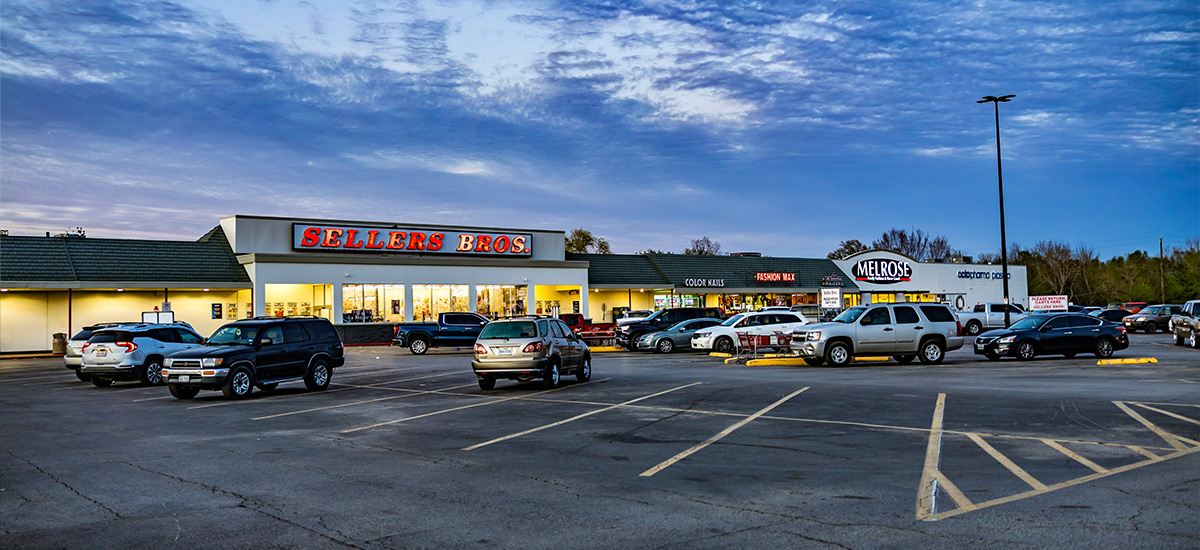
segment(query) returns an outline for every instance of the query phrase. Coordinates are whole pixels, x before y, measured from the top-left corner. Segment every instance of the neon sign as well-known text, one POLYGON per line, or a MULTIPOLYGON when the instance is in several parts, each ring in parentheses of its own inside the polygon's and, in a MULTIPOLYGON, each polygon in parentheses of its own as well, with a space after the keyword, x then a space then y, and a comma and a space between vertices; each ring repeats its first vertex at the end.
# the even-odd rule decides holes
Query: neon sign
POLYGON ((368 252, 422 254, 451 254, 508 257, 515 256, 527 257, 532 255, 532 234, 526 234, 418 229, 398 227, 387 228, 371 227, 326 226, 305 224, 293 224, 293 249, 329 252, 368 252))

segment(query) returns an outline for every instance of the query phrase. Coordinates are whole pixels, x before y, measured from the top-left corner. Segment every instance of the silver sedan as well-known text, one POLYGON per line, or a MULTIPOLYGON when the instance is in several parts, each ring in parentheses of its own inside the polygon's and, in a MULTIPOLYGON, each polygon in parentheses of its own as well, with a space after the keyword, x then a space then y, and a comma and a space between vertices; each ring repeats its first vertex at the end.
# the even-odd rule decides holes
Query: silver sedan
POLYGON ((646 334, 637 339, 636 350, 653 350, 659 353, 669 353, 679 349, 690 350, 692 336, 695 331, 720 324, 723 320, 714 318, 700 318, 683 321, 661 331, 646 334))

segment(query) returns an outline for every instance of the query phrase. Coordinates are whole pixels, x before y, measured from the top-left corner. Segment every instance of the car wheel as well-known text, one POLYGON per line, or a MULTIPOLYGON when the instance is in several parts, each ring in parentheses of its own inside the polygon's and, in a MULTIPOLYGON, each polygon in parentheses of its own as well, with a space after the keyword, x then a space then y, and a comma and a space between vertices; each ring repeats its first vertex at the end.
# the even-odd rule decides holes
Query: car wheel
POLYGON ((1111 357, 1114 353, 1115 347, 1112 339, 1107 337, 1101 337, 1096 343, 1094 352, 1095 356, 1103 358, 1111 357))
POLYGON ((985 356, 988 360, 992 361, 996 361, 1000 359, 1001 357, 1000 355, 992 353, 987 353, 989 354, 985 354, 985 356))
POLYGON ((415 355, 423 355, 429 350, 429 343, 424 337, 417 337, 412 340, 409 345, 410 352, 415 355))
MULTIPOLYGON (((90 381, 90 377, 82 373, 81 369, 74 369, 75 374, 80 381, 90 381)), ((1182 339, 1180 339, 1180 345, 1182 345, 1182 339)))
POLYGON ((896 355, 892 357, 897 363, 902 364, 907 364, 912 362, 916 357, 915 355, 910 355, 907 354, 903 355, 896 355))
POLYGON ((560 379, 560 372, 558 364, 555 362, 551 362, 548 366, 543 374, 542 381, 543 388, 552 389, 558 387, 560 379))
POLYGON ((637 341, 646 333, 643 332, 639 333, 630 333, 629 343, 627 347, 627 351, 637 351, 637 341))
POLYGON ((324 359, 316 359, 311 364, 304 378, 306 388, 311 391, 322 391, 328 388, 330 383, 332 374, 328 364, 324 359))
POLYGON ((671 353, 674 349, 674 342, 669 338, 663 338, 657 342, 655 346, 656 351, 660 353, 671 353))
POLYGON ((968 335, 972 336, 976 336, 982 332, 982 324, 977 321, 970 321, 966 326, 966 331, 968 335))
MULTIPOLYGON (((1173 341, 1174 345, 1178 346, 1182 346, 1186 343, 1184 339, 1178 332, 1173 332, 1173 341)), ((76 372, 78 373, 78 369, 76 372)))
POLYGON ((175 384, 169 384, 169 390, 171 395, 178 399, 193 399, 199 392, 199 388, 194 387, 182 386, 175 384))
POLYGON ((734 349, 734 345, 732 339, 728 337, 719 337, 714 344, 714 351, 721 353, 733 353, 734 349))
POLYGON ((590 380, 591 376, 591 360, 589 355, 585 355, 581 363, 575 373, 576 380, 579 382, 586 382, 590 380))
POLYGON ((939 341, 931 339, 924 342, 921 346, 919 355, 920 361, 924 364, 940 364, 944 359, 945 348, 939 341))
POLYGON ((222 388, 222 392, 227 399, 241 399, 249 396, 252 390, 252 379, 250 371, 244 367, 238 367, 231 371, 222 388))
POLYGON ((95 377, 91 377, 91 381, 95 387, 108 387, 113 384, 113 380, 109 379, 103 379, 95 377))
POLYGON ((271 383, 269 384, 262 384, 256 385, 260 391, 271 391, 277 388, 279 384, 277 383, 271 383))
POLYGON ((163 384, 162 371, 162 363, 160 359, 152 358, 145 363, 143 373, 140 379, 140 383, 145 386, 156 386, 163 384))
POLYGON ((849 348, 845 343, 837 342, 832 344, 827 348, 825 360, 832 366, 837 367, 841 367, 850 363, 852 356, 849 348))
POLYGON ((802 360, 808 365, 813 366, 821 366, 825 362, 823 358, 806 358, 802 360))
POLYGON ((1200 349, 1200 338, 1197 337, 1197 333, 1196 329, 1193 329, 1189 338, 1189 346, 1194 349, 1200 349))
POLYGON ((1147 323, 1144 330, 1146 334, 1154 334, 1157 330, 1157 325, 1152 322, 1151 323, 1147 323))
POLYGON ((478 378, 478 383, 481 390, 491 390, 495 388, 496 383, 496 379, 488 376, 478 378))
POLYGON ((1029 360, 1034 358, 1037 352, 1036 347, 1031 341, 1026 340, 1019 343, 1016 350, 1017 357, 1022 360, 1029 360))

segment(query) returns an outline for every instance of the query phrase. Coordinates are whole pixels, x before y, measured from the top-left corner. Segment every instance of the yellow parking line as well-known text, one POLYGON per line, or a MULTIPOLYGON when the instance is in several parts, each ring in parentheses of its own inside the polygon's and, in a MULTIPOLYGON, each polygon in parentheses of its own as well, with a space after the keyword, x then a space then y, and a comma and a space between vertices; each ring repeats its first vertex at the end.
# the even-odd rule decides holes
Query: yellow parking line
POLYGON ((1107 473, 1109 470, 1085 458, 1055 441, 1043 438, 1042 442, 1078 462, 1084 465, 1098 473, 1107 473))
POLYGON ((135 403, 156 400, 174 399, 174 397, 170 395, 165 395, 167 396, 163 396, 148 398, 137 399, 130 401, 135 403))
POLYGON ((493 439, 489 441, 464 448, 462 450, 467 451, 474 450, 489 445, 518 437, 539 431, 545 429, 558 426, 596 414, 604 412, 620 407, 629 405, 633 403, 679 390, 685 388, 701 384, 700 382, 690 384, 681 386, 621 403, 612 405, 601 409, 578 415, 573 417, 535 428, 493 439))
POLYGON ((1128 407, 1124 402, 1118 401, 1113 401, 1113 403, 1123 410, 1127 414, 1158 435, 1175 449, 1180 450, 1185 450, 1188 448, 1180 442, 1178 437, 1163 430, 1128 407))
POLYGON ((647 477, 652 476, 666 468, 721 439, 736 430, 810 388, 808 386, 796 391, 727 428, 716 435, 669 459, 652 468, 641 473, 639 477, 647 477))
POLYGON ((331 385, 338 386, 347 386, 339 388, 326 390, 322 392, 313 392, 265 397, 249 401, 231 401, 227 400, 209 404, 188 407, 189 410, 228 405, 239 402, 246 403, 288 398, 296 398, 306 396, 312 396, 330 393, 352 389, 371 388, 378 386, 439 377, 463 373, 455 371, 446 373, 382 382, 376 384, 366 385, 348 385, 335 382, 331 382, 331 385))
POLYGON ((432 416, 476 407, 490 405, 515 400, 523 399, 534 396, 558 391, 569 388, 575 388, 594 383, 605 381, 610 379, 599 380, 566 386, 534 393, 529 396, 517 396, 463 406, 390 421, 375 424, 347 430, 343 430, 339 433, 350 433, 359 431, 432 416))
POLYGON ((360 401, 350 402, 327 406, 270 415, 252 418, 255 421, 305 413, 332 409, 356 405, 372 403, 433 393, 437 391, 441 391, 464 388, 465 387, 475 386, 477 384, 464 384, 466 385, 455 386, 438 390, 414 390, 410 393, 360 401))
POLYGON ((935 503, 934 499, 939 475, 938 466, 940 459, 940 451, 945 401, 946 394, 939 393, 936 402, 927 443, 926 456, 919 484, 915 515, 916 519, 921 520, 929 518, 934 512, 935 503))
POLYGON ((976 505, 952 482, 943 473, 937 470, 936 475, 938 482, 943 490, 948 494, 955 503, 959 510, 968 511, 976 509, 976 505))
POLYGON ((1195 424, 1200 425, 1200 421, 1167 411, 1140 403, 1132 403, 1144 409, 1153 411, 1184 421, 1195 424))
POLYGON ((1128 445, 1126 447, 1150 459, 1157 459, 1161 457, 1151 452, 1140 446, 1128 445))
POLYGON ((1047 486, 1021 468, 989 444, 976 434, 968 434, 968 437, 1015 475, 1024 481, 1034 489, 1039 490, 1046 490, 1047 486))

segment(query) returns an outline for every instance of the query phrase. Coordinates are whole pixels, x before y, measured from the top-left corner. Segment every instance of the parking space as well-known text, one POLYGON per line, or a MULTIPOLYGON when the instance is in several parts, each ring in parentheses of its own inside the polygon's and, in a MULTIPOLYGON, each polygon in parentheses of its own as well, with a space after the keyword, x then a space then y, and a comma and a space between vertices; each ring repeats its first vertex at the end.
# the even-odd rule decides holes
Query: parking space
MULTIPOLYGON (((583 540, 638 547, 794 546, 808 543, 850 547, 972 540, 1010 542, 1002 523, 1016 521, 1032 527, 1017 544, 1041 545, 1086 537, 1108 541, 1150 536, 1155 547, 1188 547, 1199 535, 1194 521, 1182 521, 1200 501, 1193 481, 1200 441, 1200 353, 1167 345, 1165 336, 1138 336, 1125 356, 1155 355, 1157 364, 1099 366, 1087 358, 989 362, 959 351, 937 366, 874 364, 847 368, 745 367, 700 355, 606 354, 596 357, 592 381, 581 384, 568 375, 559 388, 503 381, 492 391, 479 390, 465 354, 443 353, 417 357, 393 348, 351 348, 328 391, 308 392, 297 382, 235 402, 209 391, 192 400, 174 400, 163 388, 124 383, 101 389, 80 381, 55 360, 0 361, 5 492, 0 492, 0 538, 18 546, 52 544, 86 533, 117 533, 119 519, 156 517, 164 507, 205 508, 207 514, 236 516, 247 507, 259 512, 258 527, 276 527, 316 546, 357 547, 459 546, 485 539, 502 546, 559 548, 602 520, 583 540), (555 528, 552 534, 503 527, 540 521, 555 528), (1043 513, 1047 507, 1071 511, 1063 515, 1043 513), (128 475, 144 489, 119 481, 128 475)), ((130 540, 132 547, 162 543, 162 533, 146 533, 130 540)), ((184 541, 212 541, 184 528, 184 541)), ((271 528, 247 537, 268 540, 271 528)))

